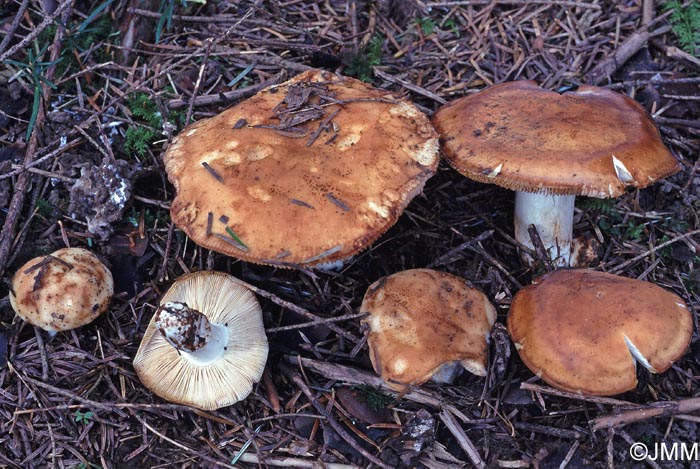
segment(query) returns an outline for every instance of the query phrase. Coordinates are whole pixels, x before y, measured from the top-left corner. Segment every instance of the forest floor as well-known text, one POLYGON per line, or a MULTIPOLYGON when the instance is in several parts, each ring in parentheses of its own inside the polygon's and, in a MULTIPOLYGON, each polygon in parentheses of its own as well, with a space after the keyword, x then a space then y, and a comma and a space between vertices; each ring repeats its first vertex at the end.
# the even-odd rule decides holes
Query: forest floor
POLYGON ((0 4, 0 276, 0 467, 427 467, 683 467, 682 461, 632 460, 630 446, 643 442, 653 456, 656 443, 693 445, 700 437, 700 417, 694 413, 700 382, 696 317, 700 303, 700 178, 698 156, 700 136, 700 9, 695 2, 611 1, 305 1, 45 0, 9 0, 0 4), (522 265, 512 236, 513 192, 468 180, 443 163, 388 233, 337 271, 282 269, 242 262, 197 246, 172 223, 169 208, 175 194, 163 167, 162 153, 185 124, 216 114, 271 84, 279 83, 313 67, 350 75, 409 99, 429 116, 444 103, 503 81, 530 79, 545 88, 562 92, 589 83, 630 95, 647 109, 682 170, 646 189, 631 189, 618 199, 576 199, 574 233, 596 237, 603 247, 592 269, 652 282, 681 296, 693 314, 696 326, 688 353, 660 376, 640 368, 638 388, 613 398, 595 398, 558 391, 539 380, 522 364, 503 327, 513 295, 550 267, 539 262, 533 269, 522 265), (179 275, 205 269, 225 270, 253 287, 262 305, 271 349, 264 378, 245 401, 214 411, 204 411, 162 401, 140 383, 131 362, 162 294, 179 275), (400 396, 386 388, 373 372, 358 314, 366 288, 380 277, 406 269, 428 266, 464 277, 491 300, 498 312, 486 378, 463 374, 451 385, 423 384, 400 396), (102 256, 113 270, 117 293, 108 311, 90 325, 51 337, 16 318, 7 297, 12 275, 26 261, 67 245, 85 247, 102 256), (637 411, 635 421, 604 420, 630 409, 649 410, 661 406, 665 415, 655 418, 637 411))

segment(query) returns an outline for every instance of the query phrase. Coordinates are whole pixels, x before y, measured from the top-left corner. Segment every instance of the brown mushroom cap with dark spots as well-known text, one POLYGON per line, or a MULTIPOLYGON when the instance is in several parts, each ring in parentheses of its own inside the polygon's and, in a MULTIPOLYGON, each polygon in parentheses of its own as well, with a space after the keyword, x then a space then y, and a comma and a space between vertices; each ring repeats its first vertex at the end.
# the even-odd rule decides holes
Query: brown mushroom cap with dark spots
POLYGON ((370 358, 375 370, 392 389, 402 391, 408 386, 421 384, 428 380, 444 365, 457 362, 472 373, 482 376, 486 374, 487 347, 490 331, 495 321, 496 312, 484 294, 468 285, 464 279, 448 273, 427 269, 412 269, 389 275, 373 283, 366 292, 360 311, 370 315, 362 320, 369 328, 368 343, 370 350, 370 358))
POLYGON ((440 135, 441 147, 449 164, 466 177, 484 183, 491 183, 516 191, 515 222, 515 239, 533 249, 527 227, 534 224, 551 256, 560 265, 569 265, 574 199, 577 195, 604 198, 621 196, 626 187, 645 187, 678 171, 679 164, 662 142, 659 132, 643 108, 634 100, 622 94, 601 88, 583 85, 577 91, 560 94, 540 88, 533 81, 517 81, 492 86, 472 95, 457 99, 441 107, 431 118, 440 135))
POLYGON ((659 179, 672 175, 680 169, 676 160, 662 142, 658 131, 640 104, 623 94, 598 87, 583 85, 574 92, 558 93, 540 88, 532 81, 517 81, 492 86, 478 93, 452 101, 439 109, 433 117, 433 123, 440 134, 442 147, 448 161, 457 171, 476 181, 495 184, 516 191, 537 192, 561 195, 579 195, 602 198, 619 197, 627 186, 645 187, 659 179))
POLYGON ((11 304, 17 315, 29 323, 52 333, 73 329, 90 323, 106 310, 114 292, 113 278, 110 271, 94 253, 82 248, 62 248, 49 255, 33 258, 18 269, 13 278, 9 297, 11 304))
POLYGON ((376 89, 358 80, 312 69, 280 85, 271 87, 214 117, 196 122, 182 131, 164 154, 165 169, 178 192, 170 210, 174 222, 199 245, 251 262, 292 267, 309 267, 343 260, 365 248, 394 224, 412 198, 421 192, 426 180, 435 173, 439 159, 437 135, 428 118, 412 104, 386 91, 376 89))
POLYGON ((535 283, 519 291, 513 299, 507 322, 508 331, 524 363, 537 375, 552 386, 569 391, 592 395, 614 395, 636 388, 636 361, 655 373, 663 372, 686 351, 691 338, 693 326, 691 315, 680 297, 652 283, 585 269, 557 270, 538 279, 535 283))

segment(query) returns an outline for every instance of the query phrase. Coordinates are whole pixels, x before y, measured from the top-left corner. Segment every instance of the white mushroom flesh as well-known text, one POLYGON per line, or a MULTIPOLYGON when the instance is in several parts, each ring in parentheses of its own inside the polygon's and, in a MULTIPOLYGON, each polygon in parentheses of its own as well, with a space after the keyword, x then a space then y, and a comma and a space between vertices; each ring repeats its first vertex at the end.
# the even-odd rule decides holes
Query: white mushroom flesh
POLYGON ((634 178, 632 175, 623 163, 613 155, 612 156, 613 165, 617 176, 620 181, 625 184, 630 184, 634 182, 634 178))
MULTIPOLYGON (((535 250, 528 229, 529 225, 534 225, 544 246, 548 253, 551 260, 558 266, 569 266, 571 249, 575 196, 571 195, 564 196, 517 191, 515 201, 515 218, 514 223, 516 240, 525 246, 535 250)), ((525 262, 531 265, 533 260, 524 252, 523 257, 525 262)))
POLYGON ((626 335, 624 337, 625 343, 630 353, 634 358, 637 362, 641 364, 652 373, 657 373, 657 371, 649 362, 643 355, 641 352, 626 335))
POLYGON ((228 329, 223 325, 212 323, 201 313, 189 307, 186 303, 178 302, 165 302, 158 310, 156 314, 156 326, 168 343, 174 347, 189 361, 195 365, 204 366, 220 358, 226 349, 228 341, 228 329))

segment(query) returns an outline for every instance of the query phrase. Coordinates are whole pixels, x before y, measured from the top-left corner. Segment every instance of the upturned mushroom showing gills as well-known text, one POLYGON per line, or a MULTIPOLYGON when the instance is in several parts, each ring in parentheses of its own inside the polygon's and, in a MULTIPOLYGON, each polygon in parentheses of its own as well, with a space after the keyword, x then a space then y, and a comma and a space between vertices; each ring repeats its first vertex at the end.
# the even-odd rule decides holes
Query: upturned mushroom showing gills
POLYGON ((359 311, 369 315, 361 321, 368 326, 368 341, 371 361, 376 372, 392 390, 403 391, 412 385, 419 385, 430 379, 437 382, 450 383, 463 367, 477 376, 486 376, 487 347, 491 329, 495 321, 496 311, 482 292, 468 286, 465 280, 449 273, 426 269, 412 269, 389 275, 374 283, 368 288, 359 311))
POLYGON ((62 248, 48 255, 34 258, 20 267, 13 277, 9 297, 11 305, 18 316, 29 323, 47 331, 52 335, 59 331, 67 331, 90 323, 106 310, 114 292, 114 284, 111 272, 95 254, 83 248, 62 248))
POLYGON ((201 271, 178 278, 161 299, 160 305, 148 326, 134 360, 134 367, 142 383, 153 392, 166 400, 207 410, 213 410, 236 403, 249 395, 254 384, 260 380, 267 359, 268 349, 260 305, 251 291, 237 283, 233 277, 221 272, 201 271))
POLYGON ((615 395, 635 388, 637 384, 636 363, 640 364, 653 373, 662 373, 684 354, 690 342, 693 326, 691 314, 680 297, 652 283, 585 269, 558 270, 539 278, 531 285, 522 289, 514 296, 507 321, 508 330, 521 358, 530 370, 549 384, 560 389, 592 395, 615 395))
POLYGON ((248 262, 293 268, 327 267, 339 264, 366 248, 394 224, 412 199, 422 191, 425 183, 436 171, 439 159, 437 134, 429 120, 417 107, 398 96, 351 78, 311 69, 284 83, 271 87, 211 118, 201 120, 185 128, 170 145, 163 158, 166 171, 177 192, 171 208, 172 219, 193 241, 202 246, 248 262))
MULTIPOLYGON (((441 107, 434 115, 432 120, 440 135, 441 147, 449 164, 466 177, 484 183, 492 183, 515 191, 514 228, 515 239, 529 249, 534 249, 528 227, 534 225, 550 258, 559 266, 572 265, 572 230, 575 196, 580 195, 599 198, 619 197, 627 187, 643 188, 678 171, 679 164, 662 142, 659 132, 641 105, 623 94, 592 86, 580 86, 577 91, 560 94, 539 88, 533 81, 518 81, 495 85, 475 94, 457 99, 441 107)), ((533 259, 523 252, 523 260, 530 265, 533 259)))

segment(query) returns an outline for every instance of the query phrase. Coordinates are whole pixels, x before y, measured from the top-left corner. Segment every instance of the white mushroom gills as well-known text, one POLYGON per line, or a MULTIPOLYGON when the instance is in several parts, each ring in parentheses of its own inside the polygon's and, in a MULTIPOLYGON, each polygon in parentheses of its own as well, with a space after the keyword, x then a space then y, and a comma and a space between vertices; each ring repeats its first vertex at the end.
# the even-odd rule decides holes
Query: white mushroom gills
POLYGON ((186 303, 178 302, 166 302, 160 306, 156 314, 155 325, 168 343, 178 350, 181 355, 194 365, 205 366, 217 360, 222 357, 227 347, 229 336, 228 328, 224 325, 212 323, 200 312, 189 307, 186 303))
MULTIPOLYGON (((575 195, 556 195, 518 191, 515 198, 514 223, 515 239, 520 243, 529 248, 534 249, 528 230, 529 225, 534 225, 544 246, 553 262, 559 266, 569 266, 570 264, 575 195)), ((532 264, 532 260, 525 253, 523 257, 528 264, 532 264)))

